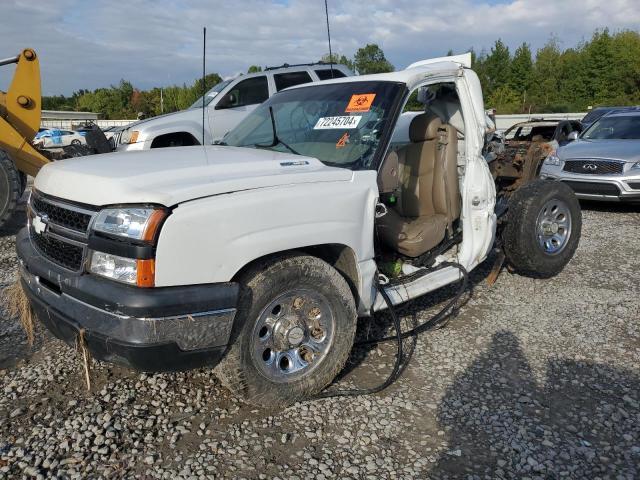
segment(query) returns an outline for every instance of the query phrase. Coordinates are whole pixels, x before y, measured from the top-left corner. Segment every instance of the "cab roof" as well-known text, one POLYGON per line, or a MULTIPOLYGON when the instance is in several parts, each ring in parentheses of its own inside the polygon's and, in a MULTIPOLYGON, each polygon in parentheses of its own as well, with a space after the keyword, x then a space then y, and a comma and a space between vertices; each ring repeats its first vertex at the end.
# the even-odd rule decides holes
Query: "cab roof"
POLYGON ((313 85, 333 83, 337 84, 354 82, 375 81, 382 81, 404 83, 410 89, 420 83, 426 78, 430 76, 454 74, 462 68, 471 68, 471 54, 467 53, 462 55, 443 57, 418 61, 410 65, 404 70, 386 73, 363 75, 327 80, 320 82, 314 82, 314 84, 302 84, 290 88, 303 88, 313 85))

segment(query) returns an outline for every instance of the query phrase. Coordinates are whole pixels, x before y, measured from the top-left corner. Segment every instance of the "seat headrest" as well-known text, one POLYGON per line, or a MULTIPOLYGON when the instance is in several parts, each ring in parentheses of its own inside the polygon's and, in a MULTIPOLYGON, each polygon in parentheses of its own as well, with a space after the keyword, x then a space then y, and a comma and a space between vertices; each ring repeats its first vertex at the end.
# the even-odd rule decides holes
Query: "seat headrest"
POLYGON ((409 129, 409 135, 410 141, 414 143, 419 142, 436 139, 438 135, 438 130, 442 125, 441 119, 432 114, 425 113, 418 115, 412 119, 409 129))

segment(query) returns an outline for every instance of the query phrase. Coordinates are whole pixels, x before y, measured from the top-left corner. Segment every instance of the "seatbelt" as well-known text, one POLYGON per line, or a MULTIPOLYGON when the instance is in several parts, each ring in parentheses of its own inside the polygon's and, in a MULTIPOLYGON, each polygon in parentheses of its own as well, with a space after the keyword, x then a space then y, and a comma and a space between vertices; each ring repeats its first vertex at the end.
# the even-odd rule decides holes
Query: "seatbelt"
POLYGON ((451 205, 449 192, 446 163, 446 147, 448 144, 446 129, 438 128, 438 143, 437 147, 440 154, 440 160, 443 172, 444 188, 445 198, 447 213, 447 225, 446 229, 448 237, 452 238, 453 234, 451 205))

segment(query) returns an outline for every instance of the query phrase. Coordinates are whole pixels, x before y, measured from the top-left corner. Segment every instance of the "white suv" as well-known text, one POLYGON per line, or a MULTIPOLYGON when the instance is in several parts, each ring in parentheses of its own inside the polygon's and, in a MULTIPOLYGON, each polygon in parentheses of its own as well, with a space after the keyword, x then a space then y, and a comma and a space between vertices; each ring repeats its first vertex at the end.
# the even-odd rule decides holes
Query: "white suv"
POLYGON ((262 72, 242 76, 221 82, 215 86, 204 95, 205 109, 205 127, 203 141, 202 114, 203 96, 188 109, 136 122, 124 129, 118 141, 117 151, 142 150, 167 147, 212 144, 222 139, 226 133, 234 128, 239 122, 259 105, 276 93, 286 88, 301 84, 354 75, 345 65, 332 65, 324 63, 311 64, 276 67, 268 68, 262 72))

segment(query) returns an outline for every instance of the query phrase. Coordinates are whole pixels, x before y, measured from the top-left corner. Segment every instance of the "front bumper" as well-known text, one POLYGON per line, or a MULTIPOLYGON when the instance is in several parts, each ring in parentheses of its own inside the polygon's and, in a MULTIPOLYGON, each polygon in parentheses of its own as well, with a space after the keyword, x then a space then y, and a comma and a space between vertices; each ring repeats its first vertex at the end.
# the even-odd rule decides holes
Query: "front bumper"
POLYGON ((20 265, 20 276, 23 287, 39 320, 57 337, 71 345, 76 343, 81 330, 89 350, 94 358, 146 371, 166 371, 183 370, 204 365, 214 366, 226 351, 235 317, 238 285, 233 283, 143 289, 117 283, 90 275, 69 272, 41 256, 31 243, 27 230, 23 228, 16 241, 20 265))
POLYGON ((594 175, 592 174, 577 174, 563 171, 561 166, 551 166, 543 165, 540 174, 540 178, 562 181, 572 188, 578 198, 588 200, 623 202, 640 202, 640 174, 631 175, 627 174, 594 175))

